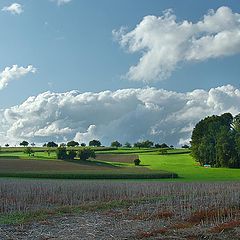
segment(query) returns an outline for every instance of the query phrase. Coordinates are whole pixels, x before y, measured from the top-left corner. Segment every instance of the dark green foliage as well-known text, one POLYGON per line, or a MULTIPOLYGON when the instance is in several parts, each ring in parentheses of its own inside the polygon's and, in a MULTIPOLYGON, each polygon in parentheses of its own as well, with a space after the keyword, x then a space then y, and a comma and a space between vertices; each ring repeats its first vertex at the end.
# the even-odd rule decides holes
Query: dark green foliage
POLYGON ((45 145, 48 147, 58 147, 58 143, 57 145, 56 143, 52 141, 53 142, 49 142, 45 145))
POLYGON ((169 148, 169 147, 166 143, 160 144, 156 143, 154 146, 156 147, 154 148, 169 148))
POLYGON ((20 143, 20 146, 24 146, 25 147, 29 145, 30 144, 26 141, 24 141, 20 143))
POLYGON ((66 147, 59 146, 61 147, 58 147, 56 151, 57 159, 66 160, 73 160, 76 156, 77 155, 76 151, 72 150, 67 151, 66 147))
POLYGON ((151 141, 147 140, 145 141, 134 143, 134 147, 143 148, 149 148, 153 147, 154 143, 151 141))
POLYGON ((69 150, 67 155, 68 159, 73 160, 77 155, 76 151, 73 150, 69 150))
POLYGON ((141 161, 139 160, 141 159, 135 159, 134 162, 135 166, 139 166, 141 161))
POLYGON ((58 147, 56 151, 57 160, 58 159, 64 160, 68 159, 68 157, 66 147, 58 147))
POLYGON ((5 147, 9 147, 10 145, 9 144, 5 144, 5 147))
POLYGON ((187 149, 187 148, 191 148, 186 144, 185 144, 181 147, 187 149))
POLYGON ((70 141, 67 143, 67 147, 72 147, 79 146, 79 143, 75 141, 70 141))
POLYGON ((113 141, 111 144, 111 147, 117 147, 117 148, 122 146, 122 144, 121 143, 117 141, 113 141))
POLYGON ((87 145, 85 143, 81 143, 81 147, 85 147, 87 145))
POLYGON ((100 147, 101 146, 101 142, 98 140, 92 140, 89 142, 89 146, 100 147))
POLYGON ((235 131, 240 132, 240 114, 238 114, 238 115, 234 117, 233 123, 233 127, 235 131))
POLYGON ((130 148, 132 147, 131 143, 127 142, 123 145, 125 146, 123 147, 130 148))
POLYGON ((229 112, 224 114, 220 116, 214 115, 206 118, 200 121, 195 127, 192 134, 191 148, 193 157, 202 165, 207 164, 217 167, 230 167, 235 168, 240 167, 240 139, 238 129, 231 126, 236 126, 237 119, 239 115, 234 118, 232 116, 229 112))
POLYGON ((34 155, 34 152, 31 147, 27 147, 24 151, 24 153, 28 154, 30 157, 33 153, 34 155))
POLYGON ((0 173, 0 177, 4 177, 29 178, 33 178, 64 179, 161 179, 174 178, 178 178, 178 176, 176 173, 166 172, 163 171, 159 173, 140 173, 142 174, 136 173, 91 173, 77 174, 71 173, 67 174, 61 173, 29 173, 25 172, 21 173, 0 173))
POLYGON ((84 149, 79 150, 77 154, 77 155, 80 159, 81 160, 86 160, 90 158, 95 158, 96 156, 94 150, 88 148, 84 148, 84 149))

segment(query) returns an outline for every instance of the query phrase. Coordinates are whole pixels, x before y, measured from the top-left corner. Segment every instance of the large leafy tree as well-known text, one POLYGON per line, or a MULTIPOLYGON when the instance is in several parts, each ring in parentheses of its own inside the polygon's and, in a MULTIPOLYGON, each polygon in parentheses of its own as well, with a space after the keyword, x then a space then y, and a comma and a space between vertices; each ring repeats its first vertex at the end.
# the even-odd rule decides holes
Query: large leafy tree
POLYGON ((67 144, 68 147, 72 147, 79 146, 79 143, 73 140, 74 141, 69 141, 67 144))
POLYGON ((213 115, 204 119, 197 123, 192 133, 192 138, 191 142, 192 148, 192 154, 195 159, 202 165, 207 164, 217 167, 240 167, 240 137, 238 131, 233 129, 237 129, 236 125, 238 114, 235 118, 229 113, 225 113, 220 116, 213 115))
POLYGON ((122 146, 122 144, 121 143, 117 141, 113 141, 111 144, 111 147, 117 147, 117 148, 122 146))
POLYGON ((30 144, 26 141, 22 141, 20 144, 20 146, 24 146, 25 147, 29 145, 30 144))
POLYGON ((49 142, 45 145, 48 147, 58 147, 58 143, 57 145, 56 143, 52 141, 53 142, 49 142))
POLYGON ((101 142, 98 140, 92 140, 89 142, 89 146, 100 147, 101 146, 101 142))

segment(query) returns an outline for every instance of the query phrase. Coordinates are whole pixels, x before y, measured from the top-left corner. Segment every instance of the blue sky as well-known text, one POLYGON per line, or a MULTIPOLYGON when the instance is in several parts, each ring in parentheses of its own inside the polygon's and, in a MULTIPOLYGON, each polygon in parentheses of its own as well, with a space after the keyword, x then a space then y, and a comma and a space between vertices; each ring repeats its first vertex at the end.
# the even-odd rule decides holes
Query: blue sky
MULTIPOLYGON (((32 65, 36 71, 24 74, 16 80, 12 79, 7 86, 0 90, 0 107, 3 111, 22 104, 29 96, 36 96, 47 91, 55 93, 77 90, 81 93, 88 92, 101 92, 107 90, 114 92, 120 89, 155 87, 157 89, 164 89, 169 92, 173 91, 179 94, 194 91, 194 89, 202 89, 208 92, 210 88, 215 88, 229 84, 238 89, 239 85, 240 67, 239 69, 240 57, 239 53, 223 54, 216 57, 207 57, 199 62, 195 59, 182 62, 179 58, 168 76, 161 79, 146 81, 133 81, 126 76, 130 67, 136 65, 143 54, 145 48, 130 53, 131 49, 130 42, 123 47, 120 40, 115 40, 113 34, 114 30, 120 34, 122 39, 130 32, 134 30, 137 24, 141 23, 144 17, 152 15, 158 17, 163 15, 163 11, 171 8, 176 16, 176 22, 180 23, 184 20, 195 23, 202 20, 204 15, 208 14, 209 8, 215 11, 222 6, 227 6, 234 13, 240 13, 239 1, 204 0, 200 1, 185 0, 181 1, 175 0, 140 0, 136 1, 123 0, 119 1, 105 0, 99 1, 95 0, 72 0, 67 3, 59 5, 57 1, 45 0, 38 1, 34 0, 21 0, 17 1, 4 0, 0 2, 0 18, 1 38, 0 51, 1 55, 0 62, 0 73, 6 68, 15 65, 25 67, 32 65), (20 4, 23 11, 19 14, 14 14, 10 11, 3 11, 3 8, 9 6, 14 3, 20 4), (121 27, 125 27, 125 34, 120 32, 121 27)), ((66 135, 64 139, 73 138, 77 132, 84 133, 93 123, 89 122, 70 136, 66 135)), ((33 134, 29 139, 37 142, 33 134)), ((6 135, 9 128, 1 131, 6 135)), ((139 138, 150 136, 142 134, 139 138)), ((193 123, 187 123, 190 127, 193 123)), ((222 109, 220 112, 229 109, 222 109)))

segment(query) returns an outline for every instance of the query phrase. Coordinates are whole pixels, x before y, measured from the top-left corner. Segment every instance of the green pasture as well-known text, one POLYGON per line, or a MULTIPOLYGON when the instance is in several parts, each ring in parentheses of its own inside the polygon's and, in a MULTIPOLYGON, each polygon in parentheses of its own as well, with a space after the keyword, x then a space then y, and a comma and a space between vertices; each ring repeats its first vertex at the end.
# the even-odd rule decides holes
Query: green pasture
POLYGON ((159 170, 159 169, 172 172, 177 173, 179 177, 176 181, 219 181, 236 180, 240 180, 240 169, 218 168, 206 168, 199 166, 197 162, 192 158, 190 154, 177 154, 161 155, 157 155, 140 154, 140 159, 142 164, 153 170, 159 170))

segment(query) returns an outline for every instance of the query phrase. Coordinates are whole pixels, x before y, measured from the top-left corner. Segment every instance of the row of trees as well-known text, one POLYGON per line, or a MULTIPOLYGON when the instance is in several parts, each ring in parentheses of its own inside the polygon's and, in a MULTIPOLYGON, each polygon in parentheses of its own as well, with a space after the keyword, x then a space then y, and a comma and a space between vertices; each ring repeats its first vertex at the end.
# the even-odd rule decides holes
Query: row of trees
POLYGON ((240 168, 240 114, 234 117, 230 113, 226 113, 220 116, 213 115, 202 120, 196 125, 192 133, 191 146, 192 150, 192 154, 198 162, 202 165, 208 164, 212 166, 219 167, 223 167, 240 168))
POLYGON ((90 158, 95 158, 96 156, 94 150, 88 148, 84 148, 80 150, 77 151, 73 150, 69 150, 67 151, 66 147, 58 147, 56 151, 57 159, 68 160, 72 160, 76 157, 80 158, 80 160, 86 160, 90 158))
MULTIPOLYGON (((153 148, 151 147, 160 148, 173 148, 173 146, 172 145, 168 146, 166 143, 160 144, 158 143, 154 144, 154 142, 149 140, 138 142, 137 142, 132 145, 131 143, 127 142, 123 145, 120 142, 116 140, 111 143, 111 147, 115 147, 117 148, 122 147, 131 148, 132 146, 138 148, 153 148)), ((79 146, 86 147, 86 144, 84 143, 79 144, 77 141, 72 140, 72 141, 67 142, 67 144, 63 143, 59 145, 56 143, 52 141, 44 144, 43 147, 49 147, 47 148, 55 147, 59 147, 57 146, 64 147, 75 147, 79 146)), ((100 141, 98 140, 91 140, 88 145, 91 146, 95 147, 99 147, 102 145, 100 141)), ((20 146, 24 146, 25 147, 29 146, 29 143, 26 141, 24 141, 20 143, 20 146)), ((34 142, 33 144, 32 142, 31 146, 35 146, 34 142)), ((184 147, 188 147, 187 144, 186 146, 182 146, 184 147)))

